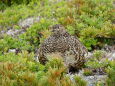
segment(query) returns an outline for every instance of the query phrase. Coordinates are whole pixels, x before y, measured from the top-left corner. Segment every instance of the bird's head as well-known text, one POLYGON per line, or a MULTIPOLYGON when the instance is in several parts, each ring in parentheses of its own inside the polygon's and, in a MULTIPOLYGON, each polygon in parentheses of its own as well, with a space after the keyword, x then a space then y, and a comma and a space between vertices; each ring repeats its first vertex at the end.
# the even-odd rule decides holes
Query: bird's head
POLYGON ((55 24, 57 25, 52 26, 50 29, 53 35, 63 35, 67 33, 67 30, 66 32, 65 27, 59 24, 55 24))

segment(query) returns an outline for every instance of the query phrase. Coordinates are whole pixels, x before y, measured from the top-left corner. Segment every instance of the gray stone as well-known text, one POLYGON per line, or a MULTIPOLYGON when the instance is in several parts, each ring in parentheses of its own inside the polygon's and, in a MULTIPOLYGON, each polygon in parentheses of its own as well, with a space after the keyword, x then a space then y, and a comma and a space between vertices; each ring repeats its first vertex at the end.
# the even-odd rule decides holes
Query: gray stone
POLYGON ((9 49, 8 53, 9 52, 15 53, 16 51, 16 49, 9 49))
POLYGON ((108 59, 108 60, 112 61, 115 60, 115 52, 109 52, 111 53, 107 53, 106 56, 108 59))
POLYGON ((88 52, 88 54, 84 57, 87 59, 93 58, 93 53, 92 52, 88 52))
POLYGON ((20 34, 24 33, 25 32, 24 29, 18 29, 20 30, 13 29, 11 29, 7 31, 6 34, 11 36, 16 37, 20 34))
MULTIPOLYGON (((107 52, 109 51, 103 50, 101 51, 103 52, 102 59, 100 61, 105 59, 112 60, 110 61, 115 60, 115 52, 114 48, 110 47, 112 48, 111 51, 107 52)), ((88 55, 85 57, 86 59, 87 60, 91 58, 94 58, 93 54, 95 53, 93 52, 88 52, 88 55)))
POLYGON ((4 34, 6 32, 3 30, 2 29, 1 34, 4 34))
POLYGON ((33 17, 28 18, 24 20, 22 20, 19 22, 19 26, 24 29, 28 28, 29 27, 36 22, 39 22, 40 21, 40 17, 39 16, 35 18, 33 17))
POLYGON ((85 76, 83 75, 84 71, 82 69, 79 73, 73 74, 67 74, 67 76, 69 76, 71 81, 74 82, 74 76, 76 76, 76 75, 81 77, 81 78, 87 82, 87 86, 96 86, 96 83, 100 81, 100 82, 105 83, 107 76, 108 75, 99 75, 89 76, 85 76))
POLYGON ((115 51, 115 45, 110 46, 110 45, 105 44, 103 48, 101 49, 108 52, 110 52, 115 51))
POLYGON ((95 84, 99 81, 103 82, 104 83, 107 77, 107 75, 95 75, 93 76, 84 76, 84 79, 87 81, 88 85, 89 86, 95 86, 95 84))
POLYGON ((18 31, 19 30, 11 29, 7 31, 6 34, 9 35, 13 35, 17 33, 18 31))

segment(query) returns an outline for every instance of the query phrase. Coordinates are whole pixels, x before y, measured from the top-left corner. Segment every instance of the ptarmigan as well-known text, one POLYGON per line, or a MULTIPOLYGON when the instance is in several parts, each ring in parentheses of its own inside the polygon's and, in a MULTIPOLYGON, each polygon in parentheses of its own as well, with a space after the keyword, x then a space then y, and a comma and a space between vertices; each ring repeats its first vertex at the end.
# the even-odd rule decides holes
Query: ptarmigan
POLYGON ((51 29, 52 33, 43 43, 42 42, 38 50, 37 55, 40 63, 45 64, 48 60, 46 56, 47 54, 52 53, 58 52, 61 53, 62 57, 63 57, 65 62, 69 68, 71 72, 73 70, 77 70, 81 69, 84 64, 85 60, 85 54, 87 54, 87 50, 83 44, 79 41, 77 37, 73 36, 70 35, 65 29, 62 25, 58 24, 57 24, 53 26, 52 27, 51 29), (69 53, 69 57, 68 55, 69 53))

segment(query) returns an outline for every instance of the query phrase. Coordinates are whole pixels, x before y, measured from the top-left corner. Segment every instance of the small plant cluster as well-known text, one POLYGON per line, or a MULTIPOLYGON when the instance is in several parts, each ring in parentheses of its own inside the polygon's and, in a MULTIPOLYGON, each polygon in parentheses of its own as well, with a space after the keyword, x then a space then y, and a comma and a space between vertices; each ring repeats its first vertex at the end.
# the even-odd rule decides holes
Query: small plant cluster
POLYGON ((101 74, 106 74, 106 69, 109 65, 110 60, 109 62, 108 58, 105 58, 104 56, 104 52, 100 50, 95 50, 97 51, 94 51, 93 57, 88 59, 85 65, 86 65, 86 68, 84 70, 84 75, 89 76, 87 75, 92 75, 96 74, 100 75, 101 74))
POLYGON ((86 63, 86 66, 92 68, 99 68, 108 66, 109 62, 108 59, 104 58, 103 55, 104 52, 100 50, 98 50, 94 52, 93 57, 94 58, 90 58, 86 63))
POLYGON ((87 61, 85 65, 86 65, 86 68, 82 69, 84 70, 84 73, 82 73, 86 76, 95 75, 107 75, 107 78, 105 80, 107 81, 98 81, 96 84, 96 86, 114 86, 115 84, 115 61, 114 60, 112 61, 108 60, 108 58, 103 57, 103 53, 105 52, 98 50, 94 52, 93 58, 91 58, 87 61))
POLYGON ((102 46, 102 43, 103 41, 106 43, 108 42, 106 40, 105 42, 104 39, 105 38, 114 38, 115 36, 115 25, 113 23, 114 18, 115 14, 114 8, 112 2, 113 4, 113 0, 86 0, 88 1, 84 0, 72 0, 71 3, 68 3, 69 6, 71 11, 69 12, 71 13, 67 16, 69 16, 69 20, 73 20, 72 24, 69 25, 72 25, 74 29, 73 28, 74 33, 78 35, 79 36, 81 41, 85 44, 88 49, 90 50, 93 48, 90 46, 94 46, 97 45, 102 46), (103 39, 102 41, 101 39, 100 41, 99 38, 103 38, 103 39))
POLYGON ((6 31, 6 33, 9 27, 10 27, 14 29, 20 29, 18 30, 24 29, 19 26, 21 25, 18 25, 19 21, 22 20, 26 19, 26 18, 34 16, 35 17, 40 16, 41 18, 39 22, 34 23, 31 27, 27 28, 26 27, 26 32, 15 37, 10 36, 6 34, 0 34, 0 53, 6 52, 10 49, 14 49, 17 48, 21 50, 28 50, 29 52, 34 51, 45 38, 49 36, 50 32, 48 30, 49 26, 53 25, 54 24, 58 23, 58 21, 54 21, 54 17, 57 18, 60 16, 61 17, 65 15, 63 9, 64 11, 67 7, 66 2, 64 1, 59 2, 61 3, 55 3, 55 5, 53 5, 53 2, 50 6, 49 4, 51 3, 46 0, 47 1, 38 1, 37 3, 31 2, 30 4, 26 5, 23 4, 19 5, 13 5, 9 8, 7 8, 3 11, 5 12, 0 12, 0 31, 6 31), (52 14, 55 10, 57 11, 56 15, 55 16, 52 14), (43 34, 42 39, 40 35, 40 34, 43 34), (62 12, 60 13, 64 15, 59 16, 61 15, 58 12, 62 12), (46 6, 41 6, 44 4, 46 6), (60 9, 58 8, 61 7, 60 9))
POLYGON ((115 84, 115 61, 111 61, 109 67, 107 69, 108 77, 106 83, 107 81, 107 86, 114 86, 115 84))
POLYGON ((66 68, 65 68, 62 60, 60 59, 53 59, 50 61, 45 65, 41 65, 40 63, 33 61, 34 55, 33 53, 29 53, 26 51, 21 52, 23 53, 18 53, 17 55, 14 53, 7 53, 1 56, 0 57, 0 85, 3 86, 34 86, 86 86, 86 82, 79 77, 77 76, 73 77, 75 78, 75 82, 74 82, 67 76, 66 75, 66 68))
POLYGON ((100 82, 99 82, 95 85, 98 86, 115 86, 115 61, 110 61, 108 67, 106 69, 107 74, 107 78, 105 82, 106 83, 100 82))
POLYGON ((36 0, 1 0, 0 2, 1 6, 0 4, 0 10, 2 10, 8 7, 9 6, 16 4, 18 5, 21 4, 25 4, 26 5, 32 2, 36 3, 35 2, 37 3, 36 0))

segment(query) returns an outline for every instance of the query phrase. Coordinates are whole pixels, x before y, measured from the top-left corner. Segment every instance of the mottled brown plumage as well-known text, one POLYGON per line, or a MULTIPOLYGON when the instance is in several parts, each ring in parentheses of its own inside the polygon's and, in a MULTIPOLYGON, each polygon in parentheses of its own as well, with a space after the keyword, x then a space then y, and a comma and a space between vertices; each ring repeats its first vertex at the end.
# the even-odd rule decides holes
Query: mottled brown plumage
POLYGON ((83 44, 79 41, 77 37, 73 36, 70 35, 65 29, 62 25, 57 24, 55 25, 51 28, 52 32, 51 36, 44 41, 40 46, 40 48, 39 48, 37 53, 39 61, 43 64, 44 64, 48 61, 47 60, 46 54, 51 53, 53 53, 58 52, 62 54, 62 58, 63 57, 65 62, 70 69, 71 71, 71 68, 78 69, 80 69, 83 65, 85 61, 85 57, 84 56, 87 52, 87 50, 83 44), (74 59, 74 61, 70 61, 70 60, 71 57, 72 55, 74 59), (71 56, 69 58, 68 54, 71 55, 71 56))

